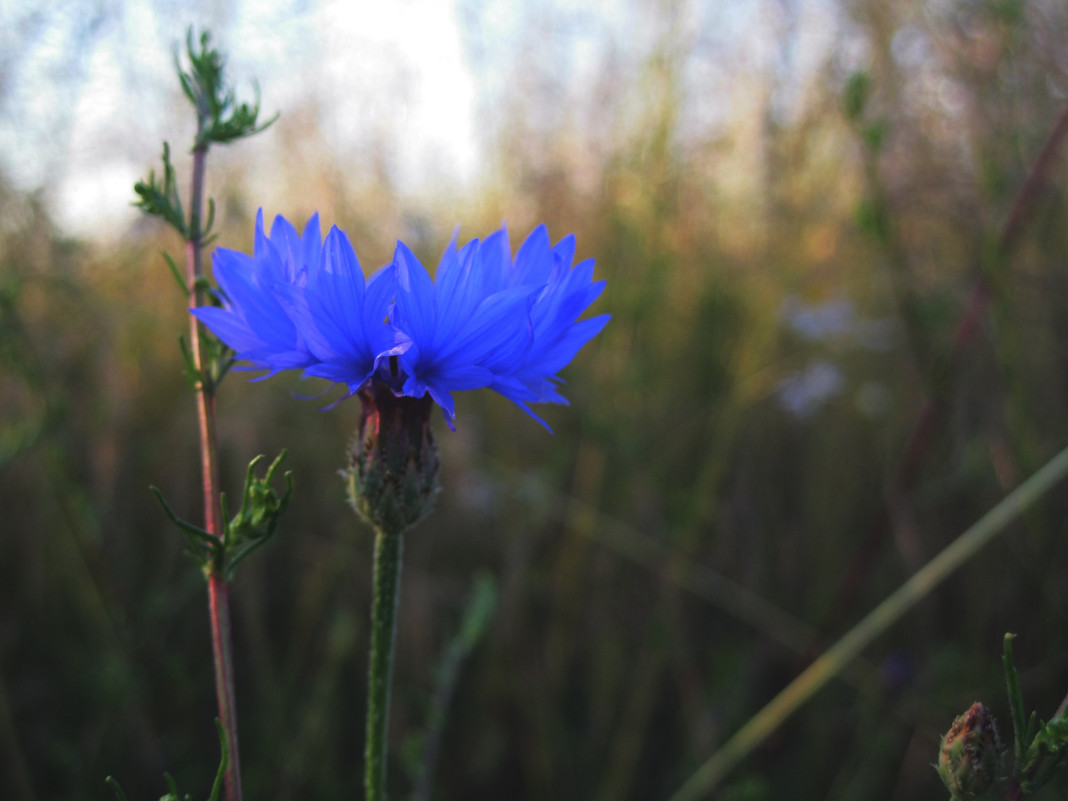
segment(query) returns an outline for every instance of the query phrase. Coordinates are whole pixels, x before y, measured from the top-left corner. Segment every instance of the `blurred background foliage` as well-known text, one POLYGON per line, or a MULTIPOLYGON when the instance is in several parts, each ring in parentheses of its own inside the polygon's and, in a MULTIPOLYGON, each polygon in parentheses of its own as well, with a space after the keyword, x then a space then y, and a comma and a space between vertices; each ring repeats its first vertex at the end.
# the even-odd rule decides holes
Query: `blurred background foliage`
MULTIPOLYGON (((479 570, 498 580, 498 614, 461 673, 445 727, 433 798, 663 799, 818 653, 1068 441, 1068 161, 1049 161, 1007 249, 1002 229, 1068 97, 1068 6, 1058 0, 854 0, 746 2, 763 49, 750 60, 723 65, 724 42, 735 37, 719 5, 634 0, 645 49, 605 40, 584 96, 573 91, 568 39, 589 20, 559 4, 517 4, 526 31, 485 104, 485 178, 459 189, 442 180, 416 194, 398 188, 388 139, 371 136, 338 153, 313 90, 280 105, 281 120, 250 144, 213 152, 208 167, 221 245, 249 250, 257 206, 302 224, 313 209, 348 232, 366 267, 386 262, 398 237, 432 265, 458 223, 464 238, 487 234, 507 218, 515 246, 540 221, 556 240, 571 231, 608 286, 595 308, 614 320, 565 372, 571 407, 544 410, 555 436, 485 391, 458 398, 458 432, 440 427, 444 489, 435 514, 407 539, 392 729, 395 797, 406 798, 439 664, 479 570), (811 15, 833 19, 835 36, 813 52, 811 15)), ((194 411, 176 343, 187 313, 159 252, 180 243, 131 209, 118 231, 87 239, 58 226, 47 186, 30 192, 0 178, 0 798, 105 799, 104 776, 119 776, 130 798, 158 797, 169 769, 184 788, 208 788, 218 755, 204 584, 146 487, 158 484, 180 515, 199 517, 194 411)), ((358 412, 348 402, 325 414, 295 396, 320 389, 283 376, 251 385, 238 373, 220 391, 223 484, 237 493, 249 457, 288 448, 298 488, 274 544, 243 566, 232 590, 241 740, 248 798, 334 798, 354 793, 360 771, 372 538, 345 506, 338 474, 358 412)), ((1009 724, 998 656, 1003 632, 1014 630, 1025 703, 1049 718, 1068 689, 1068 506, 1058 490, 937 590, 733 772, 716 797, 727 799, 944 799, 932 762, 952 717, 981 699, 1009 724)), ((494 42, 484 23, 490 3, 460 2, 465 54, 477 68, 494 42)), ((20 51, 15 43, 0 62, 0 95, 10 92, 20 51)), ((168 119, 172 144, 191 126, 178 105, 168 119)), ((81 32, 88 41, 113 8, 100 3, 81 32)), ((190 20, 161 4, 176 42, 190 20)), ((224 49, 230 17, 211 16, 224 49)))

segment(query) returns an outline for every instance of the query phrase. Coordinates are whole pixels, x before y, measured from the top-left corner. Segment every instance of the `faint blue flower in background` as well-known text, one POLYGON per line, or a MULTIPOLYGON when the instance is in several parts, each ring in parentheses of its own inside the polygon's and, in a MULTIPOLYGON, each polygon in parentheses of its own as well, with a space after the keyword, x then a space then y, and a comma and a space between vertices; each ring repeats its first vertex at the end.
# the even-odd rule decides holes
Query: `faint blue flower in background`
POLYGON ((794 416, 801 418, 809 417, 842 392, 845 386, 845 377, 837 366, 827 361, 818 361, 806 366, 804 370, 792 373, 780 382, 777 388, 781 405, 794 416))
POLYGON ((214 255, 214 269, 220 288, 221 307, 195 309, 194 314, 253 368, 267 369, 270 375, 289 368, 345 385, 350 396, 374 383, 387 385, 397 397, 430 398, 442 408, 451 428, 455 417, 454 392, 491 387, 548 427, 529 407, 529 403, 568 403, 559 392, 559 371, 609 322, 609 314, 577 320, 604 289, 604 281, 593 282, 593 260, 572 266, 576 246, 573 235, 552 246, 544 225, 535 229, 512 258, 507 231, 503 228, 483 240, 473 240, 457 250, 454 236, 441 259, 434 280, 404 242, 398 242, 393 261, 366 281, 355 253, 344 233, 334 227, 321 245, 317 214, 301 234, 279 215, 269 237, 263 234, 262 212, 258 215, 253 256, 220 248, 214 255))
POLYGON ((847 335, 852 332, 857 316, 853 305, 848 299, 838 298, 821 303, 806 303, 791 295, 783 302, 780 314, 794 332, 804 339, 813 342, 826 340, 847 335))

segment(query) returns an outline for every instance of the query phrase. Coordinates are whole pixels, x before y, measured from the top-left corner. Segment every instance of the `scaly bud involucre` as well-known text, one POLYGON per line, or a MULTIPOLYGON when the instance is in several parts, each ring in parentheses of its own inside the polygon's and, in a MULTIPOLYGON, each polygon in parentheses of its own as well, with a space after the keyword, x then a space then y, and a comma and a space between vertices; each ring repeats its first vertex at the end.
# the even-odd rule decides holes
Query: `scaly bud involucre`
POLYGON ((350 466, 346 475, 349 500, 356 511, 377 530, 388 535, 399 535, 430 513, 438 488, 438 453, 429 424, 433 402, 429 395, 418 398, 398 396, 384 383, 377 382, 360 391, 362 414, 359 432, 351 450, 350 466))
POLYGON ((937 767, 940 777, 951 794, 952 799, 973 799, 983 797, 992 787, 1000 775, 1003 750, 994 717, 982 703, 975 702, 966 712, 955 719, 952 726, 942 739, 937 767))

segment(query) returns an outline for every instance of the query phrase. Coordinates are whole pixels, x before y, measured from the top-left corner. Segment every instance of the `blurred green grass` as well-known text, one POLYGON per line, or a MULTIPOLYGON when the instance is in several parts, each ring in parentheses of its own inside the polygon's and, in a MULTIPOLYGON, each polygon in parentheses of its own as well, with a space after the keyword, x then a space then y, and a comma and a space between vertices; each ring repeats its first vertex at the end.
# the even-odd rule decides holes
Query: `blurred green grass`
MULTIPOLYGON (((632 88, 605 81, 605 109, 632 90, 642 114, 615 120, 614 136, 590 149, 565 117, 557 130, 532 136, 521 100, 496 144, 500 179, 474 198, 437 197, 416 212, 385 180, 345 186, 332 164, 277 179, 300 190, 292 208, 266 209, 297 220, 312 207, 347 230, 367 267, 387 260, 395 237, 421 231, 413 247, 433 264, 458 220, 466 237, 488 233, 507 217, 514 243, 543 220, 555 239, 574 231, 580 258, 595 257, 608 287, 596 307, 614 320, 565 372, 571 408, 546 410, 552 437, 501 398, 478 392, 458 399, 458 432, 440 431, 444 490, 434 515, 407 539, 393 721, 394 752, 424 725, 436 664, 456 627, 475 573, 486 568, 499 580, 498 616, 460 678, 443 742, 434 798, 662 799, 825 647, 1068 440, 1068 249, 1064 159, 1050 171, 1019 248, 1004 264, 988 259, 990 245, 1060 109, 1049 85, 1068 86, 1068 71, 1049 33, 1068 30, 1068 15, 1053 3, 1008 17, 1003 3, 951 4, 945 15, 880 12, 874 2, 847 5, 871 53, 870 96, 857 123, 840 111, 845 75, 829 55, 826 75, 794 115, 775 115, 772 88, 759 131, 740 125, 722 139, 682 143, 679 115, 685 47, 668 37, 632 88), (941 74, 968 102, 956 113, 927 94, 920 68, 892 57, 893 37, 912 26, 942 46, 941 74), (973 344, 951 358, 957 326, 981 277, 992 293, 973 344), (900 466, 929 403, 941 410, 906 481, 900 466), (878 150, 863 126, 885 126, 878 150), (740 190, 723 177, 743 173, 740 190)), ((186 313, 158 251, 179 248, 157 226, 134 222, 124 238, 106 247, 63 239, 41 198, 0 188, 0 513, 0 797, 107 799, 103 776, 117 775, 131 798, 158 797, 166 769, 186 788, 208 788, 218 753, 203 584, 146 487, 156 483, 181 515, 199 515, 194 413, 175 343, 186 313)), ((281 376, 253 385, 236 373, 219 395, 220 451, 225 488, 236 493, 249 457, 288 448, 298 488, 274 544, 243 567, 232 590, 242 752, 249 798, 328 798, 351 792, 360 774, 371 538, 347 509, 338 475, 358 415, 349 402, 329 412, 294 397, 319 387, 281 376)), ((1068 688, 1068 566, 1064 493, 1055 493, 865 652, 864 663, 822 692, 730 777, 719 798, 944 798, 931 765, 941 732, 972 700, 984 700, 1008 723, 999 658, 1001 634, 1013 630, 1026 703, 1048 717, 1068 688)), ((242 174, 220 158, 214 175, 223 245, 248 249, 256 200, 241 194, 242 174)), ((285 110, 274 137, 295 137, 285 110)), ((398 758, 392 787, 409 786, 398 758)))

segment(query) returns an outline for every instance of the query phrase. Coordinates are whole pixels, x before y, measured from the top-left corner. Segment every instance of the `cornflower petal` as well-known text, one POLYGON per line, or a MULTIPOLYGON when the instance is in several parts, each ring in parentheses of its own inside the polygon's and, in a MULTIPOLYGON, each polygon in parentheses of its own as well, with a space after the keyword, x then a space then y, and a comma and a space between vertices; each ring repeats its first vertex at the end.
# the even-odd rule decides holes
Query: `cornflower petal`
POLYGON ((603 292, 604 282, 592 282, 594 261, 587 260, 572 268, 575 249, 574 236, 568 236, 551 248, 545 226, 538 226, 520 248, 512 265, 509 283, 527 285, 541 281, 529 310, 529 330, 523 352, 511 351, 509 360, 498 358, 491 365, 496 376, 491 388, 508 398, 548 428, 544 421, 532 412, 527 404, 533 402, 567 403, 556 387, 561 381, 556 373, 568 364, 582 346, 602 330, 610 318, 605 315, 578 322, 577 318, 603 292))
POLYGON ((455 235, 440 261, 435 280, 436 295, 435 302, 438 313, 438 323, 433 336, 434 348, 438 350, 461 335, 468 319, 476 311, 484 296, 481 269, 481 260, 477 260, 477 240, 470 242, 458 253, 454 250, 455 235))
POLYGON ((434 294, 435 287, 426 270, 406 245, 402 242, 397 242, 393 263, 398 291, 394 318, 392 322, 406 332, 416 344, 429 346, 433 344, 437 322, 437 312, 434 294))
POLYGON ((250 362, 250 369, 267 369, 272 375, 280 370, 307 367, 315 361, 289 316, 283 303, 284 289, 295 281, 306 279, 308 268, 296 259, 318 248, 318 218, 306 227, 303 242, 281 217, 276 220, 272 231, 278 238, 278 244, 264 234, 262 208, 257 215, 253 256, 221 248, 213 253, 213 270, 220 289, 221 307, 199 307, 190 311, 235 352, 238 360, 250 362), (299 257, 291 251, 290 239, 301 244, 299 257))
POLYGON ((484 239, 479 248, 479 255, 481 259, 485 290, 488 294, 500 291, 507 287, 512 285, 513 273, 512 258, 507 229, 502 228, 484 239))
POLYGON ((576 248, 576 241, 573 234, 569 234, 552 248, 552 252, 554 260, 554 269, 550 280, 557 280, 565 275, 569 269, 573 261, 576 248))
POLYGON ((524 287, 517 287, 486 297, 472 313, 461 318, 462 325, 449 340, 440 344, 435 355, 438 360, 464 359, 473 363, 481 364, 491 359, 495 351, 513 341, 527 328, 527 317, 532 301, 529 290, 524 287))
POLYGON ((318 212, 307 221, 303 234, 298 236, 295 228, 280 215, 276 216, 271 231, 270 240, 277 252, 283 267, 283 279, 286 283, 299 284, 305 282, 307 272, 314 269, 319 264, 321 247, 321 237, 318 212))
POLYGON ((541 224, 530 234, 520 247, 516 255, 514 266, 514 282, 520 284, 543 285, 547 283, 554 266, 554 260, 550 245, 549 235, 545 226, 541 224))
MULTIPOLYGON (((541 352, 527 361, 520 377, 528 377, 533 383, 539 375, 551 380, 557 380, 554 375, 569 363, 581 348, 604 329, 610 319, 610 315, 601 315, 572 324, 551 346, 543 348, 541 352)), ((531 398, 537 402, 541 398, 531 398)))
POLYGON ((407 339, 398 337, 395 330, 384 322, 395 291, 393 276, 389 271, 381 271, 367 284, 356 256, 345 234, 334 226, 323 244, 318 270, 306 287, 290 287, 287 292, 287 309, 318 363, 308 366, 304 373, 348 385, 350 393, 355 393, 374 373, 382 357, 399 354, 407 349, 407 339))
POLYGON ((474 240, 456 253, 454 239, 447 248, 439 265, 437 280, 432 282, 424 267, 403 243, 398 243, 394 264, 397 277, 397 299, 392 321, 412 342, 400 358, 400 365, 406 378, 400 390, 405 396, 420 397, 428 393, 443 409, 451 426, 454 416, 451 392, 488 386, 494 381, 493 364, 496 352, 518 339, 522 342, 527 327, 532 293, 531 287, 515 287, 487 295, 487 286, 496 288, 503 283, 498 274, 501 260, 484 259, 478 241, 474 240))

